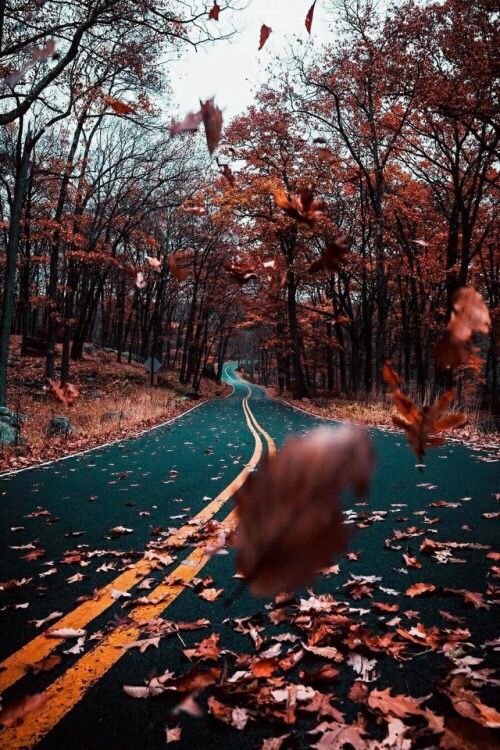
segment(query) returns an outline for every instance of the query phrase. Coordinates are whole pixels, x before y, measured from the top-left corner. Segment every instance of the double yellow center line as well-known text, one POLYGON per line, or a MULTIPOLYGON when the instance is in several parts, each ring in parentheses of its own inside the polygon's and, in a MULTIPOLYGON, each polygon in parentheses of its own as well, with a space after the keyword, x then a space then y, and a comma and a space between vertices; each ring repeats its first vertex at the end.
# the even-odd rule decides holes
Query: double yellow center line
MULTIPOLYGON (((142 627, 156 617, 160 616, 184 590, 185 585, 195 577, 210 559, 203 547, 197 547, 176 567, 162 583, 149 593, 147 599, 152 603, 136 607, 128 613, 129 624, 118 626, 57 679, 44 691, 47 701, 39 710, 28 715, 20 726, 0 731, 0 748, 19 749, 33 747, 75 706, 92 686, 124 655, 126 646, 139 638, 142 627)), ((82 628, 116 602, 110 595, 113 588, 127 592, 154 569, 154 562, 143 559, 132 568, 127 570, 99 591, 95 599, 85 602, 50 627, 56 628, 82 628)), ((248 403, 251 392, 250 387, 242 405, 247 425, 254 438, 255 444, 251 459, 239 475, 208 505, 193 518, 197 521, 197 528, 208 521, 243 484, 251 471, 257 467, 263 452, 261 434, 266 441, 270 456, 276 453, 274 441, 255 419, 248 403)), ((41 634, 6 659, 0 666, 0 693, 25 675, 29 666, 49 655, 60 643, 41 634)), ((166 544, 182 544, 195 532, 192 523, 183 526, 167 540, 166 544)), ((224 520, 227 529, 233 528, 237 519, 234 509, 224 520)), ((207 546, 216 541, 215 537, 207 541, 207 546)))

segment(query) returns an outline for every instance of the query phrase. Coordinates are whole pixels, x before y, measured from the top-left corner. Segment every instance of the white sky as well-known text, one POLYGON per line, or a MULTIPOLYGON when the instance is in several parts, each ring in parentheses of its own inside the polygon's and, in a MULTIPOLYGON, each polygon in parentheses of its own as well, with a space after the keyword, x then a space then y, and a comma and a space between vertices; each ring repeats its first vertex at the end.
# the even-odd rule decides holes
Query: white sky
MULTIPOLYGON (((305 17, 313 0, 247 0, 248 6, 243 10, 233 14, 229 11, 221 12, 219 21, 209 21, 213 25, 219 24, 221 33, 225 33, 236 27, 237 31, 231 39, 200 47, 196 50, 184 48, 179 60, 167 63, 173 94, 172 107, 182 115, 199 107, 199 98, 204 100, 215 96, 216 103, 223 110, 225 122, 244 110, 252 103, 254 92, 267 80, 266 67, 285 55, 289 43, 295 35, 309 45, 319 46, 332 38, 331 11, 327 13, 325 6, 331 6, 330 2, 324 3, 320 0, 316 4, 311 36, 310 38, 305 28, 305 17), (274 29, 262 51, 258 52, 260 29, 264 23, 274 29)), ((207 9, 212 6, 211 0, 207 0, 207 9)), ((224 0, 219 0, 219 5, 224 6, 224 0)))

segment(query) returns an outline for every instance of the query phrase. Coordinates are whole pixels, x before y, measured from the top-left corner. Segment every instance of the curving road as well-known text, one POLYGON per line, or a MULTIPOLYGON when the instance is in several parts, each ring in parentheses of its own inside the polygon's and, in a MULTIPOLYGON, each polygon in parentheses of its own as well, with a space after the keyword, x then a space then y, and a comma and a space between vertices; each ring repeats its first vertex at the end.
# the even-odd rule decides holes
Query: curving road
MULTIPOLYGON (((0 610, 0 688, 6 704, 24 695, 44 692, 48 701, 16 727, 0 729, 0 748, 90 749, 163 748, 172 701, 132 699, 124 694, 122 685, 143 685, 145 679, 168 669, 181 675, 189 665, 182 649, 217 631, 224 648, 251 651, 250 639, 236 632, 228 618, 253 615, 266 619, 265 602, 250 598, 235 578, 232 554, 206 558, 197 541, 207 522, 224 520, 228 530, 233 522, 231 496, 266 453, 280 447, 291 432, 306 432, 322 421, 270 398, 259 388, 242 382, 229 364, 224 375, 235 391, 226 400, 204 403, 171 422, 136 437, 37 468, 0 476, 1 519, 0 610), (143 653, 129 645, 142 637, 143 624, 161 616, 172 622, 192 622, 205 617, 211 626, 164 639, 143 653), (225 589, 213 602, 199 597, 198 578, 213 578, 209 588, 225 589), (46 629, 85 629, 84 639, 46 638, 46 629), (47 671, 32 670, 55 655, 62 658, 47 671)), ((496 510, 495 483, 499 468, 484 454, 453 443, 431 454, 424 472, 417 471, 414 458, 401 435, 372 429, 378 460, 370 498, 370 512, 381 511, 378 519, 353 537, 352 548, 361 552, 358 560, 340 562, 340 575, 319 579, 314 591, 347 597, 341 587, 351 574, 380 576, 385 590, 402 592, 413 582, 430 580, 437 585, 485 592, 490 568, 483 549, 462 550, 466 564, 440 564, 423 556, 421 570, 403 569, 400 554, 383 549, 394 528, 420 524, 428 515, 439 520, 425 528, 429 538, 495 545, 497 521, 482 517, 496 510), (443 500, 459 505, 427 508, 430 503, 443 500)), ((265 737, 273 736, 272 728, 249 724, 243 733, 207 717, 196 719, 182 715, 177 720, 183 727, 181 748, 258 747, 265 737)), ((418 599, 419 620, 434 625, 440 608, 466 617, 472 641, 480 643, 495 636, 495 619, 485 610, 466 609, 456 597, 418 599)), ((384 662, 381 686, 412 684, 412 694, 431 693, 440 661, 436 654, 430 653, 405 663, 384 662)), ((370 609, 371 600, 363 600, 361 618, 377 618, 370 609)), ((376 601, 394 602, 394 594, 377 591, 376 601)), ((415 553, 421 538, 404 542, 415 553)), ((407 609, 417 609, 415 600, 406 600, 407 609)), ((345 509, 366 510, 348 504, 345 509)), ((343 683, 336 690, 343 695, 343 683)))

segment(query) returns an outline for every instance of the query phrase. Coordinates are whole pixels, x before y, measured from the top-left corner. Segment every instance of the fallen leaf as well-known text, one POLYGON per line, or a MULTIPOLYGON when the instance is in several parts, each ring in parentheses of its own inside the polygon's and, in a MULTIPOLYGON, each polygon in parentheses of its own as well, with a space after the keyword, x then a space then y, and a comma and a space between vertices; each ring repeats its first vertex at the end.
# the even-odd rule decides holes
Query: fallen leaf
POLYGON ((436 591, 436 585, 429 583, 425 583, 416 583, 412 585, 405 591, 405 595, 411 597, 411 598, 436 591))

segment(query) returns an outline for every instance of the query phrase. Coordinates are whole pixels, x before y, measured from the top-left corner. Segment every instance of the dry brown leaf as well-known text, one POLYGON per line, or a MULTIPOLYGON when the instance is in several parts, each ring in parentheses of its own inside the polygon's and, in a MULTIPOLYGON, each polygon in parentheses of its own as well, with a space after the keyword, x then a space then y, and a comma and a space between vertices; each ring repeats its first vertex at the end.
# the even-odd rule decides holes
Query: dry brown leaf
POLYGON ((219 635, 213 632, 211 636, 203 640, 193 648, 189 649, 184 649, 183 652, 187 658, 191 659, 195 658, 216 660, 219 656, 220 652, 219 641, 219 635))
POLYGON ((176 254, 169 256, 168 260, 168 264, 171 272, 174 277, 177 281, 183 281, 187 279, 189 275, 189 271, 177 263, 176 254))
POLYGON ((493 708, 484 704, 476 693, 470 689, 470 685, 467 679, 462 675, 457 675, 451 680, 450 684, 446 687, 445 691, 452 702, 455 709, 459 714, 476 722, 485 727, 496 729, 500 728, 500 713, 493 708))
POLYGON ((204 102, 200 102, 201 106, 201 114, 205 129, 207 144, 210 155, 213 154, 219 143, 221 137, 223 121, 222 111, 214 105, 214 100, 213 98, 204 102))
POLYGON ((260 31, 259 47, 259 51, 263 48, 271 33, 272 33, 272 29, 264 24, 263 24, 260 31))
POLYGON ((37 694, 25 696, 6 705, 0 713, 0 724, 6 727, 14 727, 21 723, 25 716, 37 710, 47 702, 48 698, 43 692, 37 694))
POLYGON ((420 582, 412 585, 405 591, 405 595, 413 598, 427 593, 431 593, 436 591, 436 587, 434 584, 422 582, 420 582))
POLYGON ((442 732, 444 728, 444 719, 428 709, 423 709, 421 706, 430 696, 415 698, 411 696, 401 695, 392 696, 390 688, 383 690, 373 689, 368 696, 368 705, 373 709, 381 711, 385 716, 392 715, 400 718, 404 718, 413 715, 423 716, 427 722, 432 731, 436 733, 442 732))
POLYGON ((450 318, 444 335, 434 349, 434 355, 439 366, 443 369, 455 368, 467 361, 471 352, 468 346, 474 332, 487 335, 491 327, 491 320, 489 311, 481 295, 471 287, 462 287, 456 291, 452 299, 452 308, 450 318))
POLYGON ((297 194, 293 193, 288 196, 283 188, 277 189, 274 193, 274 197, 277 207, 281 209, 287 215, 297 221, 303 222, 311 226, 317 220, 323 217, 322 209, 324 204, 314 200, 314 191, 312 186, 309 185, 300 189, 297 194))
POLYGON ((343 750, 346 745, 352 747, 353 750, 368 750, 369 746, 366 738, 366 732, 362 727, 356 724, 349 725, 333 721, 335 722, 324 722, 309 733, 314 734, 320 731, 323 733, 318 743, 310 746, 318 750, 343 750))
POLYGON ((447 391, 440 396, 433 405, 419 409, 399 388, 400 378, 386 361, 383 371, 383 376, 391 391, 398 414, 392 416, 393 423, 405 431, 409 443, 420 461, 429 447, 445 445, 445 440, 440 433, 465 425, 467 421, 466 415, 459 413, 445 414, 456 396, 456 391, 452 389, 447 391))
POLYGON ((295 589, 310 582, 319 570, 329 564, 333 554, 344 550, 347 540, 347 532, 343 520, 339 495, 344 490, 351 487, 359 497, 366 493, 373 464, 373 450, 367 433, 359 427, 348 426, 337 429, 319 428, 305 436, 291 438, 276 457, 268 458, 263 467, 251 476, 235 496, 239 523, 233 540, 238 556, 238 568, 248 580, 253 593, 266 596, 295 589))
POLYGON ((347 234, 341 234, 327 240, 325 248, 320 258, 309 265, 308 273, 315 273, 320 270, 337 271, 341 269, 345 262, 345 255, 349 252, 350 242, 347 234))

